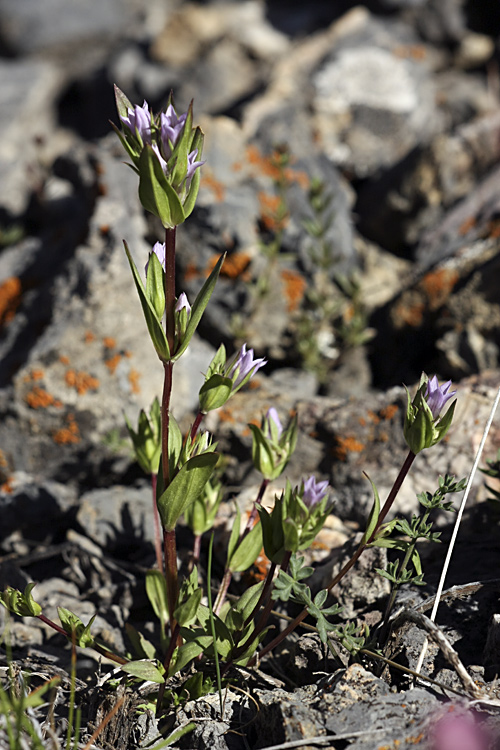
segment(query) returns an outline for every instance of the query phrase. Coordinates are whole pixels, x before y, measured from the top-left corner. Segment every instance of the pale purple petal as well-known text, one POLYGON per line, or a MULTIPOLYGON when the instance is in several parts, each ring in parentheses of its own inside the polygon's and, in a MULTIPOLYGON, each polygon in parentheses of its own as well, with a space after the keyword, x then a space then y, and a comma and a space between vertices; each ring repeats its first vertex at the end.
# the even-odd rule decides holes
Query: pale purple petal
MULTIPOLYGON (((274 407, 270 407, 266 415, 266 419, 268 424, 272 421, 276 427, 277 431, 277 436, 279 440, 283 432, 283 428, 277 411, 274 407)), ((267 432, 267 438, 272 439, 271 431, 270 426, 267 432)))
POLYGON ((150 253, 148 261, 145 267, 146 278, 147 274, 149 265, 149 260, 153 252, 157 257, 165 271, 165 255, 166 251, 165 247, 165 243, 156 242, 153 248, 152 253, 150 253))
POLYGON ((452 398, 456 393, 456 391, 448 392, 452 382, 451 379, 439 387, 439 385, 437 376, 435 375, 428 380, 425 398, 434 418, 437 419, 442 409, 448 400, 452 398))
POLYGON ((159 159, 162 170, 166 176, 168 171, 168 167, 167 163, 163 157, 162 156, 160 152, 157 144, 156 143, 152 145, 152 148, 158 159, 159 159))
POLYGON ((246 344, 243 344, 236 360, 234 364, 231 368, 228 376, 232 378, 236 378, 233 383, 233 389, 238 387, 247 376, 253 377, 257 371, 268 362, 264 358, 254 360, 254 353, 253 349, 246 351, 246 344))
POLYGON ((187 112, 178 117, 172 105, 169 105, 165 113, 161 113, 160 119, 161 127, 161 136, 162 144, 165 155, 169 158, 184 128, 187 116, 187 112))
POLYGON ((127 113, 127 117, 120 117, 123 124, 127 126, 134 136, 136 133, 136 129, 138 131, 143 143, 151 143, 151 117, 148 103, 144 100, 142 107, 136 105, 133 109, 129 108, 127 113))
POLYGON ((188 316, 192 310, 187 297, 183 291, 179 296, 175 308, 176 311, 179 312, 183 309, 186 309, 188 316))
POLYGON ((304 488, 302 499, 305 505, 311 510, 326 496, 329 485, 327 480, 318 483, 313 475, 303 482, 304 488))

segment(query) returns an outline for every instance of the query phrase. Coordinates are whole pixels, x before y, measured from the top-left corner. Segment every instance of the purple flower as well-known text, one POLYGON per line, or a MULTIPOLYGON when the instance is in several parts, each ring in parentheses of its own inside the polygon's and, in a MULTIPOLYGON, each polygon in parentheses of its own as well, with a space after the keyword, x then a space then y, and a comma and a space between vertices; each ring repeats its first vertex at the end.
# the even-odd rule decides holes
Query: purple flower
POLYGON ((172 105, 170 104, 165 113, 161 113, 160 119, 161 125, 161 137, 163 149, 165 156, 169 158, 184 128, 186 122, 187 114, 186 112, 178 117, 172 105))
POLYGON ((127 126, 133 135, 135 136, 137 131, 142 139, 143 143, 151 143, 151 117, 148 103, 144 100, 142 107, 137 105, 133 108, 129 108, 127 112, 128 117, 120 117, 123 124, 127 126))
POLYGON ((271 432, 271 422, 274 423, 276 429, 278 441, 283 432, 283 428, 278 415, 277 411, 273 406, 267 411, 266 418, 268 430, 267 428, 266 438, 273 439, 271 432))
POLYGON ((188 316, 191 312, 191 308, 186 295, 183 291, 179 296, 175 307, 175 311, 179 313, 182 309, 186 309, 188 316))
POLYGON ((302 500, 308 509, 312 510, 317 504, 321 502, 326 495, 329 486, 328 481, 316 482, 315 476, 311 476, 303 482, 304 491, 303 492, 302 500))
POLYGON ((188 156, 188 165, 186 177, 187 187, 188 187, 193 176, 196 170, 202 166, 206 161, 195 161, 198 154, 198 149, 193 150, 188 156))
POLYGON ((149 265, 149 260, 153 252, 157 257, 164 270, 165 270, 165 255, 166 251, 165 247, 165 243, 156 242, 153 248, 152 253, 150 253, 148 261, 145 266, 145 273, 147 278, 147 274, 149 265))
POLYGON ((489 743, 486 737, 479 727, 470 717, 460 716, 449 716, 441 719, 438 723, 432 738, 433 741, 431 746, 433 750, 487 750, 489 743))
POLYGON ((233 378, 233 391, 240 386, 247 376, 253 377, 257 371, 268 362, 264 359, 254 359, 254 353, 253 348, 246 352, 246 344, 243 344, 239 353, 234 363, 230 369, 227 377, 233 378))
POLYGON ((428 380, 425 399, 432 413, 434 419, 438 418, 442 409, 448 400, 456 394, 456 390, 448 393, 452 380, 448 381, 441 386, 439 385, 437 376, 434 376, 428 380))

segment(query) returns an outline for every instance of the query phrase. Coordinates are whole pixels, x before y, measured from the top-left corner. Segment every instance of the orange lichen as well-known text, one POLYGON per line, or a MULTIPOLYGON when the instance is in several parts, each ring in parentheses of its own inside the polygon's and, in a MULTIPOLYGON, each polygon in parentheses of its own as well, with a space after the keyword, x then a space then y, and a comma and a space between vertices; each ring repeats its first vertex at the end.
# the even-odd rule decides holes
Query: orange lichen
POLYGON ((213 192, 215 201, 219 203, 223 201, 225 197, 225 186, 211 174, 208 170, 204 170, 201 179, 201 185, 209 189, 213 192))
POLYGON ((97 390, 99 387, 99 380, 87 373, 83 372, 79 372, 73 369, 68 369, 65 374, 65 381, 68 387, 76 388, 75 389, 79 395, 84 395, 89 390, 97 390))
POLYGON ((17 277, 9 277, 0 286, 0 326, 9 322, 14 316, 21 301, 22 291, 22 285, 20 279, 17 277))
POLYGON ((399 406, 395 404, 391 404, 387 406, 380 409, 379 413, 382 419, 387 420, 392 420, 396 414, 399 410, 399 406))
POLYGON ((200 274, 199 270, 195 263, 189 262, 186 266, 184 277, 185 281, 190 281, 198 278, 200 274))
MULTIPOLYGON (((276 149, 268 156, 264 156, 255 145, 251 145, 246 148, 247 163, 254 167, 263 175, 271 178, 275 183, 284 182, 290 183, 297 182, 303 189, 307 189, 310 184, 310 180, 306 172, 296 170, 289 166, 289 163, 294 160, 291 156, 276 149)), ((233 164, 233 168, 236 172, 242 168, 240 162, 233 164)))
POLYGON ((137 394, 141 391, 140 387, 139 382, 141 375, 138 371, 133 368, 129 372, 128 378, 130 385, 132 393, 137 394))
POLYGON ((346 461, 348 453, 360 453, 365 449, 365 445, 353 437, 336 437, 336 444, 333 449, 333 454, 339 461, 346 461))
POLYGON ((394 313, 394 319, 397 326, 399 328, 406 324, 412 327, 417 328, 422 325, 425 307, 424 303, 420 301, 410 305, 406 304, 401 300, 396 307, 394 313))
POLYGON ((462 236, 467 235, 471 229, 473 229, 476 225, 477 221, 476 217, 472 216, 465 220, 458 229, 458 233, 462 236))
POLYGON ((41 369, 35 369, 31 371, 31 379, 34 381, 42 380, 44 377, 45 372, 41 369))
POLYGON ((91 331, 87 331, 84 336, 84 340, 87 344, 92 342, 95 340, 95 336, 91 331))
POLYGON ((116 340, 112 337, 107 337, 103 338, 103 344, 105 348, 112 349, 116 347, 116 340))
POLYGON ((67 365, 66 366, 70 364, 70 360, 67 356, 63 355, 62 354, 59 358, 59 360, 63 365, 67 365))
POLYGON ((11 494, 13 491, 13 478, 10 476, 7 480, 0 484, 0 492, 4 493, 5 494, 11 494))
POLYGON ((118 365, 122 358, 122 354, 117 353, 116 354, 107 360, 106 359, 105 364, 111 374, 114 374, 118 365))
POLYGON ((61 402, 55 398, 52 394, 48 393, 45 389, 35 386, 31 391, 26 394, 25 399, 26 403, 33 409, 47 408, 51 406, 58 408, 62 406, 61 402))
POLYGON ((235 423, 235 419, 233 415, 232 410, 228 407, 224 407, 226 408, 221 408, 219 411, 219 417, 221 422, 225 422, 230 424, 234 424, 235 423))
POLYGON ((443 268, 428 273, 423 278, 421 284, 429 300, 429 306, 431 310, 437 309, 443 304, 450 294, 459 278, 459 274, 456 270, 443 268))
MULTIPOLYGON (((232 279, 240 277, 244 280, 248 280, 248 275, 245 274, 251 262, 251 258, 246 252, 237 252, 226 256, 220 272, 221 276, 232 279)), ((214 255, 209 261, 204 275, 209 276, 219 259, 220 255, 214 255)))
POLYGON ((306 282, 302 276, 299 273, 286 269, 281 272, 281 278, 284 284, 284 293, 287 300, 287 308, 288 312, 294 312, 299 306, 304 296, 306 286, 306 282))
POLYGON ((70 413, 67 417, 67 426, 56 431, 53 435, 53 441, 60 445, 67 444, 75 444, 80 442, 80 433, 74 415, 70 413))
POLYGON ((282 197, 278 195, 269 194, 261 190, 258 194, 258 198, 260 206, 260 220, 265 229, 269 231, 276 232, 281 231, 284 227, 288 219, 288 213, 284 204, 282 197))
POLYGON ((500 221, 497 220, 489 221, 487 229, 487 236, 491 239, 498 239, 500 236, 500 221))
POLYGON ((427 52, 426 48, 422 45, 412 44, 410 45, 399 45, 393 49, 393 54, 397 57, 405 59, 409 58, 418 61, 424 60, 426 58, 427 52))
POLYGON ((247 386, 249 390, 258 390, 261 386, 261 381, 258 377, 254 377, 253 379, 249 381, 248 386, 247 386))
POLYGON ((251 569, 244 577, 251 582, 256 583, 265 580, 269 568, 270 562, 265 554, 264 549, 262 549, 251 569))
POLYGON ((368 410, 367 415, 368 413, 368 417, 374 424, 378 424, 380 421, 380 417, 375 413, 371 410, 368 410))

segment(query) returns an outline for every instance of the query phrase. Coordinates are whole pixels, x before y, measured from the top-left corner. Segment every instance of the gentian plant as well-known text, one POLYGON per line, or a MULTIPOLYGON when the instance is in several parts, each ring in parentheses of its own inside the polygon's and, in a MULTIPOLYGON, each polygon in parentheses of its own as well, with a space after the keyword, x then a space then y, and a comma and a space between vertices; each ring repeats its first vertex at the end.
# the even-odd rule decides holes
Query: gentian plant
MULTIPOLYGON (((307 476, 296 486, 284 481, 270 509, 263 499, 270 482, 280 480, 297 446, 297 414, 285 419, 272 405, 258 424, 251 424, 253 464, 262 480, 249 517, 244 521, 237 509, 229 538, 224 573, 213 606, 211 596, 211 569, 205 575, 198 569, 202 536, 212 529, 224 493, 220 457, 214 437, 200 427, 206 414, 223 406, 267 364, 245 344, 229 359, 222 345, 208 365, 199 394, 199 410, 185 435, 169 410, 175 364, 186 351, 214 290, 224 258, 220 259, 191 304, 183 291, 175 289, 176 230, 192 213, 198 191, 202 162, 203 132, 193 125, 192 105, 179 115, 170 96, 165 110, 154 116, 147 103, 135 107, 117 87, 116 100, 121 129, 114 127, 138 177, 138 196, 144 208, 161 220, 165 231, 164 241, 155 244, 139 271, 125 242, 125 250, 151 342, 158 356, 158 368, 163 371, 163 392, 147 412, 140 412, 137 429, 127 422, 137 460, 152 479, 155 516, 157 520, 156 548, 157 566, 146 574, 145 588, 153 610, 160 623, 160 642, 156 645, 130 627, 128 631, 137 657, 113 654, 90 633, 93 620, 86 624, 66 609, 59 609, 60 625, 48 619, 32 595, 33 583, 22 592, 9 588, 0 596, 3 605, 16 615, 38 617, 80 647, 91 647, 117 663, 131 678, 158 684, 157 713, 163 712, 166 681, 190 666, 202 671, 207 660, 217 665, 219 680, 235 665, 249 666, 272 649, 309 615, 316 620, 319 635, 326 644, 333 637, 354 654, 364 645, 368 628, 349 623, 341 626, 331 622, 340 607, 327 601, 329 593, 370 545, 390 546, 405 553, 404 564, 382 571, 397 587, 408 580, 407 569, 411 563, 420 583, 420 563, 414 547, 419 538, 429 538, 428 511, 447 507, 442 498, 448 493, 457 491, 461 484, 446 476, 436 494, 419 496, 425 514, 415 522, 383 523, 418 452, 434 447, 446 434, 452 421, 455 403, 442 413, 448 401, 455 395, 450 382, 440 386, 436 378, 423 375, 415 397, 408 400, 404 431, 409 453, 382 509, 375 485, 373 506, 362 541, 355 553, 326 589, 313 596, 306 582, 312 571, 299 553, 311 547, 333 506, 328 482, 307 476), (281 633, 260 648, 268 630, 273 601, 298 601, 303 610, 281 633), (269 562, 265 579, 246 589, 238 599, 227 597, 233 576, 249 569, 263 548, 269 562), (196 537, 189 574, 179 581, 175 528, 183 516, 196 537), (409 537, 402 541, 389 536, 394 531, 409 537)), ((186 682, 190 697, 197 697, 191 676, 186 682)))

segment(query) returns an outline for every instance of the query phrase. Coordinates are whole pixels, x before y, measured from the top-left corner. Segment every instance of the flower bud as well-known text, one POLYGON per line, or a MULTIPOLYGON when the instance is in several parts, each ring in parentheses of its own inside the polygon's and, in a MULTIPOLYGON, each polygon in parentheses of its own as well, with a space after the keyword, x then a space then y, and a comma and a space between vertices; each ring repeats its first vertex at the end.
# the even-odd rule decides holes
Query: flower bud
POLYGON ((456 402, 455 400, 445 414, 441 416, 441 411, 448 400, 454 396, 456 391, 449 392, 451 381, 446 382, 440 387, 436 375, 429 379, 426 374, 422 374, 420 385, 412 402, 407 388, 407 409, 404 426, 404 437, 409 448, 415 454, 440 442, 447 433, 453 418, 456 402))
POLYGON ((283 473, 296 446, 297 434, 297 417, 295 416, 285 431, 282 426, 277 411, 272 406, 263 418, 260 426, 249 424, 253 434, 252 457, 255 468, 262 474, 265 479, 272 480, 277 478, 283 473))
POLYGON ((159 402, 156 397, 150 408, 149 416, 142 409, 139 415, 137 432, 133 429, 130 422, 125 415, 126 426, 133 444, 136 459, 145 473, 150 474, 156 474, 158 470, 161 453, 161 411, 159 402))

